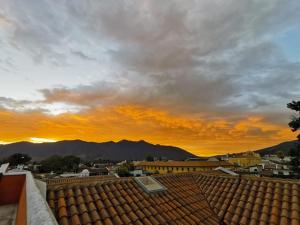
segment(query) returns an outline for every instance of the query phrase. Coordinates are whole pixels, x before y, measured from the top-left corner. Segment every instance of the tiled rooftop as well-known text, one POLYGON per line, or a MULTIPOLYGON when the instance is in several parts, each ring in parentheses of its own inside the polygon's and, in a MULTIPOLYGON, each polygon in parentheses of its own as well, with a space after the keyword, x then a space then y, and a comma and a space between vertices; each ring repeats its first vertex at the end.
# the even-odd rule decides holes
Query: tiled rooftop
POLYGON ((269 179, 227 176, 211 174, 187 174, 175 175, 157 175, 155 178, 168 189, 158 193, 147 193, 131 178, 108 180, 103 180, 96 183, 67 184, 63 186, 51 186, 48 192, 48 203, 60 225, 99 225, 144 224, 148 225, 155 224, 205 224, 209 225, 220 224, 223 220, 225 224, 258 225, 300 225, 300 186, 299 182, 274 179, 269 179))
POLYGON ((153 224, 213 224, 219 224, 216 216, 198 187, 192 175, 184 175, 179 176, 164 176, 155 178, 166 187, 167 191, 151 194, 146 193, 133 179, 121 179, 113 181, 103 182, 98 184, 78 185, 54 188, 48 192, 48 202, 60 224, 64 225, 95 224, 99 225, 104 224, 109 225, 114 224, 118 225, 125 224, 144 224, 148 225, 153 224))
POLYGON ((236 177, 224 176, 217 176, 201 175, 196 178, 197 182, 208 201, 218 215, 226 224, 239 225, 300 225, 300 183, 296 181, 265 178, 245 177, 241 179, 236 177))
POLYGON ((74 184, 87 183, 95 183, 99 182, 99 180, 103 181, 104 180, 109 180, 116 179, 116 176, 110 175, 104 175, 100 176, 95 176, 81 177, 77 177, 59 178, 51 178, 46 181, 48 186, 58 186, 62 185, 63 186, 69 184, 76 183, 74 184))

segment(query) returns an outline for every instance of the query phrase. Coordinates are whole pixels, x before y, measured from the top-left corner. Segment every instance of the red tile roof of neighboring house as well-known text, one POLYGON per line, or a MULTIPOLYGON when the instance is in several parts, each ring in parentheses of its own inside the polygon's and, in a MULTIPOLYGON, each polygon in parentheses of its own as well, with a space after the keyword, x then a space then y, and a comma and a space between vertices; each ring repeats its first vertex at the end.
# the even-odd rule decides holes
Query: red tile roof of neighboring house
POLYGON ((239 225, 300 225, 300 181, 268 178, 248 177, 239 178, 230 176, 221 176, 199 175, 196 179, 202 191, 210 204, 218 215, 226 224, 239 225))
POLYGON ((95 183, 99 182, 99 181, 116 179, 118 177, 111 175, 103 175, 101 176, 94 176, 80 177, 76 177, 58 178, 51 178, 46 180, 47 185, 50 186, 63 186, 67 184, 76 184, 85 183, 83 184, 90 183, 95 183))
POLYGON ((131 178, 124 178, 107 181, 101 181, 97 184, 93 183, 67 185, 63 186, 52 186, 48 192, 48 202, 60 225, 99 224, 145 224, 149 225, 154 224, 220 224, 245 225, 300 225, 300 183, 296 181, 291 181, 276 179, 255 178, 198 173, 196 174, 182 174, 160 175, 154 177, 168 189, 163 192, 148 194, 131 178))
POLYGON ((108 225, 113 224, 119 225, 124 224, 145 224, 149 225, 154 224, 210 224, 214 225, 219 224, 218 219, 195 182, 193 175, 179 175, 177 176, 164 176, 155 178, 166 187, 167 191, 151 194, 146 193, 133 179, 121 179, 109 182, 104 182, 97 184, 77 185, 54 188, 48 191, 48 202, 60 224, 65 225, 94 224, 104 224, 108 225))

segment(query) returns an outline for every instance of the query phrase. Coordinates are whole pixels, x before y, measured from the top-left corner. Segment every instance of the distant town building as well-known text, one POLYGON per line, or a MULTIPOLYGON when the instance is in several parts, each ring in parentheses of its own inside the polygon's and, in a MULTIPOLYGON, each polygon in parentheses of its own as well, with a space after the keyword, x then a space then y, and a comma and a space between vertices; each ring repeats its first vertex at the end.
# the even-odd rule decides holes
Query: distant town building
POLYGON ((228 158, 228 162, 230 162, 232 164, 236 164, 240 166, 245 167, 254 166, 259 164, 263 161, 262 160, 259 154, 252 152, 245 152, 247 153, 240 154, 236 156, 228 158))
POLYGON ((231 163, 223 161, 157 161, 153 162, 140 162, 135 165, 141 167, 145 170, 149 172, 156 173, 164 174, 167 173, 183 173, 192 172, 203 171, 212 170, 220 166, 226 168, 233 168, 233 166, 231 163))
POLYGON ((290 176, 291 175, 291 171, 287 169, 279 169, 277 170, 273 170, 272 173, 273 171, 273 176, 290 176))
POLYGON ((262 159, 271 161, 276 162, 280 162, 283 160, 276 155, 266 155, 262 157, 264 158, 262 159))
POLYGON ((219 161, 219 159, 215 157, 210 157, 210 159, 209 157, 207 161, 219 161))
POLYGON ((192 158, 188 158, 184 161, 205 161, 205 158, 198 157, 194 157, 192 158))
POLYGON ((145 176, 146 175, 142 172, 144 171, 140 169, 136 169, 132 171, 130 171, 130 174, 135 177, 141 176, 145 176))
POLYGON ((259 173, 260 171, 258 166, 250 166, 249 168, 249 172, 252 173, 259 173))
POLYGON ((87 177, 91 174, 90 173, 88 169, 85 169, 81 171, 80 176, 81 177, 87 177))

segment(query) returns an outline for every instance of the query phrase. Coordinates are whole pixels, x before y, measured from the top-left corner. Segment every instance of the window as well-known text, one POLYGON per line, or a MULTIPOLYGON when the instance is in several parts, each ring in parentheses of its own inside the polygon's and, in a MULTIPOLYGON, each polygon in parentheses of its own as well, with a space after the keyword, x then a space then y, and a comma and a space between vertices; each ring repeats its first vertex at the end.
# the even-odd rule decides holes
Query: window
POLYGON ((147 177, 136 177, 134 178, 137 183, 142 187, 142 189, 148 193, 158 192, 168 190, 163 185, 154 178, 149 176, 145 176, 147 177))

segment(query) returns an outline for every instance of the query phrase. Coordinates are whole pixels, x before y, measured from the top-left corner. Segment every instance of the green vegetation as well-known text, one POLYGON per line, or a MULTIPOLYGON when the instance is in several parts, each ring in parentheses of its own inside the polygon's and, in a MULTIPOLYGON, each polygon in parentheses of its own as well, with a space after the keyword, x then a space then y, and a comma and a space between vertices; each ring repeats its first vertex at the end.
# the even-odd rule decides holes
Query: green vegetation
MULTIPOLYGON (((287 104, 287 107, 292 110, 295 111, 296 111, 296 115, 293 115, 292 119, 288 125, 290 126, 293 132, 295 132, 299 130, 300 128, 300 101, 292 101, 292 102, 287 104)), ((300 175, 300 134, 297 136, 298 140, 298 144, 296 148, 291 150, 290 155, 294 157, 291 162, 291 165, 293 170, 296 174, 300 175)))
POLYGON ((118 168, 117 172, 120 177, 125 177, 130 176, 130 171, 134 170, 134 166, 133 163, 129 162, 123 164, 118 168))
POLYGON ((153 156, 149 155, 146 157, 146 161, 153 162, 151 161, 155 161, 154 160, 153 156))
POLYGON ((20 164, 27 164, 31 159, 31 157, 29 155, 20 153, 16 153, 12 155, 7 158, 1 160, 1 163, 9 163, 11 167, 12 166, 16 166, 20 164))
POLYGON ((285 156, 283 151, 279 151, 275 154, 279 157, 277 158, 283 159, 285 156))
POLYGON ((72 155, 61 157, 63 156, 53 155, 55 156, 50 156, 50 157, 42 161, 41 162, 40 172, 44 173, 46 172, 48 173, 52 171, 55 173, 72 172, 77 172, 78 167, 80 162, 80 158, 72 155))

